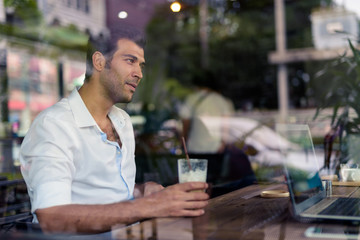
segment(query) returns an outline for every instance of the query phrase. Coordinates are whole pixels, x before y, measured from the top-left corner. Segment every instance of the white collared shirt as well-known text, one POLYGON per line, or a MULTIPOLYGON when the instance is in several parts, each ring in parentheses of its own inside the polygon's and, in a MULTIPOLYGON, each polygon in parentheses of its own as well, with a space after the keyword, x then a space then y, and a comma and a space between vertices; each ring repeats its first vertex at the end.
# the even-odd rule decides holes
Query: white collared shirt
POLYGON ((82 100, 77 90, 74 90, 69 97, 64 99, 41 113, 35 119, 22 144, 20 153, 21 171, 26 182, 32 206, 31 210, 34 214, 36 209, 66 204, 107 204, 132 199, 135 182, 135 175, 136 169, 134 157, 135 143, 133 129, 129 115, 124 111, 114 106, 108 115, 121 139, 122 148, 115 142, 108 141, 105 133, 101 131, 82 100))

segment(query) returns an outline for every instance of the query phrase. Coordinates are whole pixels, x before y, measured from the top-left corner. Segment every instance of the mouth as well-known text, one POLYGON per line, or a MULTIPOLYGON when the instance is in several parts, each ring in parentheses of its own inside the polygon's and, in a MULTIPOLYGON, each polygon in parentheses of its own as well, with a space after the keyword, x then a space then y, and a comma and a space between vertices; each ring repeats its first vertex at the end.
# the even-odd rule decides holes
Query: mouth
POLYGON ((127 84, 130 88, 131 91, 135 92, 137 85, 136 83, 127 83, 127 84))

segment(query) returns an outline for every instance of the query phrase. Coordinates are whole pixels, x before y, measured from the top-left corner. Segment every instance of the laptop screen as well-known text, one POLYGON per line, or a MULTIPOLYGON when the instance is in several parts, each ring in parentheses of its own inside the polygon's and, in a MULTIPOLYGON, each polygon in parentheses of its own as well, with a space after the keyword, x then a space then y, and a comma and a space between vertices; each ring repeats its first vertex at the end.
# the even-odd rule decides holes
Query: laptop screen
MULTIPOLYGON (((319 173, 319 165, 316 156, 312 139, 308 125, 288 124, 276 124, 276 132, 287 140, 282 142, 280 147, 284 162, 286 177, 293 203, 297 205, 307 201, 314 196, 319 194, 323 191, 322 182, 319 173)), ((309 203, 305 205, 312 204, 313 203, 309 203)))

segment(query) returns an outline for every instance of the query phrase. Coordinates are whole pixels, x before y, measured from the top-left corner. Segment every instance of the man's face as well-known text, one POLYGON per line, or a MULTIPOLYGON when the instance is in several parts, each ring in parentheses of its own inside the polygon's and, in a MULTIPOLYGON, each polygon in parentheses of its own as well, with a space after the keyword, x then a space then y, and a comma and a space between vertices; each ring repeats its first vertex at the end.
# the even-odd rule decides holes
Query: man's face
POLYGON ((105 95, 111 99, 115 103, 127 103, 131 101, 136 88, 143 76, 142 71, 145 65, 144 50, 131 40, 125 39, 120 39, 117 43, 117 49, 114 53, 112 58, 105 68, 100 80, 103 86, 105 91, 105 95))

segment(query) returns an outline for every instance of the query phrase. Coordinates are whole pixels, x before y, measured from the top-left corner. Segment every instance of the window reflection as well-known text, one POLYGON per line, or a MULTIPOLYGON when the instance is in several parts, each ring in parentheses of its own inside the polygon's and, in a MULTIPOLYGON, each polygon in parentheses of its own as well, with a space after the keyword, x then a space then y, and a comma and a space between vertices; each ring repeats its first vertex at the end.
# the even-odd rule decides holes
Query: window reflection
MULTIPOLYGON (((0 0, 0 196, 0 209, 19 203, 14 211, 0 210, 0 226, 2 217, 26 214, 30 208, 19 167, 18 155, 21 142, 37 114, 70 94, 73 89, 82 85, 85 77, 85 50, 87 39, 92 39, 97 45, 103 45, 113 32, 124 26, 136 27, 147 33, 148 41, 146 52, 147 65, 143 79, 136 92, 133 102, 126 105, 118 105, 131 115, 136 139, 136 181, 140 183, 149 180, 155 180, 166 186, 177 182, 176 159, 185 157, 181 139, 184 134, 181 110, 187 98, 196 92, 192 78, 199 70, 201 55, 199 31, 199 1, 184 1, 184 8, 176 14, 169 11, 169 0, 62 0, 37 0, 20 1, 0 0), (117 16, 122 10, 127 13, 125 19, 117 16)), ((213 196, 220 195, 259 181, 268 181, 283 175, 278 144, 279 137, 273 130, 277 120, 276 71, 267 61, 267 53, 275 49, 272 1, 259 2, 259 7, 237 1, 208 1, 208 6, 210 10, 206 27, 209 32, 209 59, 210 69, 216 77, 204 80, 216 84, 215 90, 232 102, 225 110, 225 103, 218 108, 227 112, 223 116, 205 114, 196 118, 195 124, 198 131, 195 135, 198 145, 192 140, 187 139, 192 155, 211 160, 208 181, 214 184, 213 196), (213 139, 217 139, 214 147, 209 146, 213 139)), ((310 84, 313 70, 301 64, 289 65, 291 84, 291 107, 309 109, 308 112, 289 117, 289 121, 310 121, 315 103, 314 90, 310 84)), ((309 47, 312 41, 308 39, 310 23, 303 14, 293 19, 305 19, 303 29, 299 29, 298 24, 291 24, 289 46, 309 47)), ((296 12, 306 12, 319 5, 319 0, 301 6, 302 11, 297 11, 297 5, 293 2, 290 10, 296 12)), ((320 140, 329 127, 329 122, 314 123, 320 140)), ((215 104, 211 103, 202 110, 207 114, 215 104)), ((323 142, 318 140, 318 146, 323 142)))

